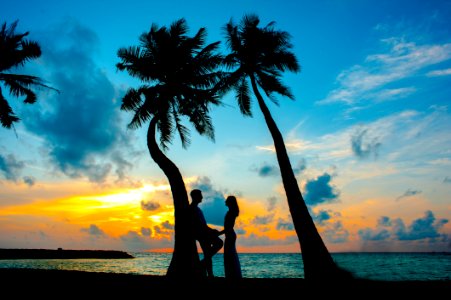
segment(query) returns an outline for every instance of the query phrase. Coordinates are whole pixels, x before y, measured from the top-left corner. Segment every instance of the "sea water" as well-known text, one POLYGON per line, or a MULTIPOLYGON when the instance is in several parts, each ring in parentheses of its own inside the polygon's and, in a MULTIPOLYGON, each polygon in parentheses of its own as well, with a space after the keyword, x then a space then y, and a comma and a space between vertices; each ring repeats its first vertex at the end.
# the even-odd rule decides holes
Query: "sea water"
MULTIPOLYGON (((332 253, 333 258, 337 265, 353 273, 355 277, 368 279, 393 281, 408 280, 421 280, 425 281, 434 280, 451 280, 451 253, 332 253)), ((0 268, 23 268, 46 269, 76 270, 94 272, 101 272, 158 275, 165 275, 171 259, 172 253, 158 253, 132 252, 134 259, 36 259, 0 260, 0 268)), ((243 277, 250 278, 304 278, 302 258, 300 253, 271 254, 265 253, 254 254, 248 253, 239 253, 243 277)), ((214 256, 213 261, 215 277, 224 277, 223 255, 219 253, 214 256)))

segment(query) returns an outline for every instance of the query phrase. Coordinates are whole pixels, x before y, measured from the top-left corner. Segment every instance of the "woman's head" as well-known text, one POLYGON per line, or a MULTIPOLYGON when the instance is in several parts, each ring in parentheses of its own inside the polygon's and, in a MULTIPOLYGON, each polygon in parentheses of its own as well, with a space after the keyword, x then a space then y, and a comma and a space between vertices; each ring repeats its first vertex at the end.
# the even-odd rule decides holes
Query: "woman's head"
POLYGON ((228 196, 225 203, 227 204, 225 205, 229 207, 229 211, 235 213, 237 217, 239 214, 239 209, 236 197, 234 196, 228 196))

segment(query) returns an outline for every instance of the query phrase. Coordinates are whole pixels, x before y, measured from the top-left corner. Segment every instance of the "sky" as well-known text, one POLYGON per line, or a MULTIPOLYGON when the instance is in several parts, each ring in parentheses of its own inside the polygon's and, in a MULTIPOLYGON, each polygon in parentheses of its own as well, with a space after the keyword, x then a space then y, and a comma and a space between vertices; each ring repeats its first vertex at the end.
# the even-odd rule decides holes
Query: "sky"
MULTIPOLYGON (((174 243, 173 204, 167 178, 150 157, 146 143, 146 125, 137 131, 126 128, 133 115, 120 110, 122 96, 128 88, 140 86, 141 82, 116 69, 118 48, 138 45, 138 37, 153 25, 166 26, 184 17, 193 36, 202 26, 208 30, 207 43, 222 41, 220 52, 226 53, 223 26, 232 19, 236 23, 247 13, 259 15, 262 25, 275 21, 275 28, 288 32, 301 68, 300 73, 285 73, 282 80, 292 90, 295 100, 280 98, 278 106, 268 100, 269 108, 283 135, 298 183, 320 234, 330 252, 389 251, 451 251, 451 1, 378 0, 275 1, 271 0, 189 1, 99 1, 14 1, 0 0, 0 22, 10 24, 18 19, 17 33, 29 31, 28 38, 41 44, 42 56, 11 73, 37 75, 59 91, 37 90, 38 102, 30 106, 8 94, 2 85, 2 91, 21 120, 12 131, 0 127, 0 248, 107 249, 130 251, 171 251, 174 243)), ((222 106, 211 108, 216 141, 200 136, 191 128, 191 145, 185 150, 175 137, 166 154, 180 169, 188 191, 199 187, 205 196, 201 207, 211 227, 222 229, 226 209, 224 201, 229 194, 237 197, 241 212, 235 225, 238 252, 300 252, 299 242, 294 231, 271 138, 254 98, 252 105, 253 117, 244 117, 240 113, 233 94, 226 94, 222 106)))

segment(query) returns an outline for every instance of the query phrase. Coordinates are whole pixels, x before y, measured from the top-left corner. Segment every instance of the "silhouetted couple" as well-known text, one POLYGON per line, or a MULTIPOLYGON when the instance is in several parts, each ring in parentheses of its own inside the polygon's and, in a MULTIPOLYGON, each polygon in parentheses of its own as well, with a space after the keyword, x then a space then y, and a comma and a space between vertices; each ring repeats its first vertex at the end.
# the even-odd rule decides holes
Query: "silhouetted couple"
POLYGON ((214 277, 212 261, 212 257, 224 246, 224 263, 225 277, 228 279, 237 279, 242 277, 241 272, 240 264, 236 249, 236 234, 234 230, 234 226, 236 218, 239 214, 239 209, 236 198, 233 196, 229 196, 226 200, 225 204, 229 209, 225 216, 224 223, 224 229, 220 231, 209 227, 201 210, 197 205, 202 202, 203 197, 201 190, 195 189, 191 191, 192 201, 190 205, 192 210, 194 235, 197 241, 198 240, 203 253, 204 258, 201 262, 205 269, 208 277, 214 277), (225 233, 225 242, 218 236, 225 233))

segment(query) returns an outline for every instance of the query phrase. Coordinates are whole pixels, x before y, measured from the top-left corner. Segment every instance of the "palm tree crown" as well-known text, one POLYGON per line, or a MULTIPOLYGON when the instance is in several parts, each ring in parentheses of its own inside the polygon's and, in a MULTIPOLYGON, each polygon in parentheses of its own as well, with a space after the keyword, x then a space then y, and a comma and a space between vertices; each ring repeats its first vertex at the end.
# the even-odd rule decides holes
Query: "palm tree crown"
MULTIPOLYGON (((44 84, 41 79, 35 76, 26 75, 12 74, 6 71, 11 69, 23 66, 27 62, 41 56, 41 49, 37 42, 25 39, 29 32, 19 34, 15 33, 18 21, 14 21, 11 25, 7 27, 6 22, 0 27, 0 83, 9 90, 10 94, 15 97, 25 96, 24 103, 32 104, 36 102, 36 95, 31 89, 31 87, 42 87, 54 89, 44 84)), ((11 107, 3 94, 0 86, 0 122, 4 128, 11 128, 15 122, 20 120, 14 113, 11 107)))
POLYGON ((209 104, 220 104, 219 99, 212 89, 221 77, 222 73, 216 70, 221 64, 223 58, 214 52, 218 47, 219 42, 212 43, 204 47, 206 35, 206 28, 201 28, 193 38, 186 35, 188 28, 185 19, 180 19, 171 24, 169 28, 152 25, 148 33, 143 33, 140 37, 140 45, 119 49, 118 54, 122 61, 117 64, 118 70, 125 70, 131 75, 146 83, 137 89, 131 87, 124 96, 121 109, 135 113, 128 127, 133 128, 141 127, 144 123, 152 118, 158 118, 157 127, 160 134, 160 144, 164 150, 172 140, 174 130, 179 133, 183 147, 186 148, 190 142, 188 129, 181 122, 181 117, 187 117, 201 135, 205 135, 214 140, 214 132, 212 123, 209 115, 209 104))
POLYGON ((274 96, 275 93, 293 99, 294 98, 290 90, 280 80, 283 72, 287 70, 294 72, 300 71, 300 66, 293 52, 290 51, 293 45, 289 42, 290 36, 287 32, 274 29, 275 22, 270 23, 264 27, 260 28, 258 26, 260 22, 257 15, 245 15, 238 26, 231 21, 224 28, 226 32, 226 42, 231 52, 225 58, 225 65, 230 69, 235 69, 225 82, 228 87, 232 87, 235 91, 238 104, 241 111, 244 115, 252 116, 251 105, 250 91, 247 78, 254 78, 257 84, 262 88, 265 93, 274 103, 278 104, 277 100, 274 96))

